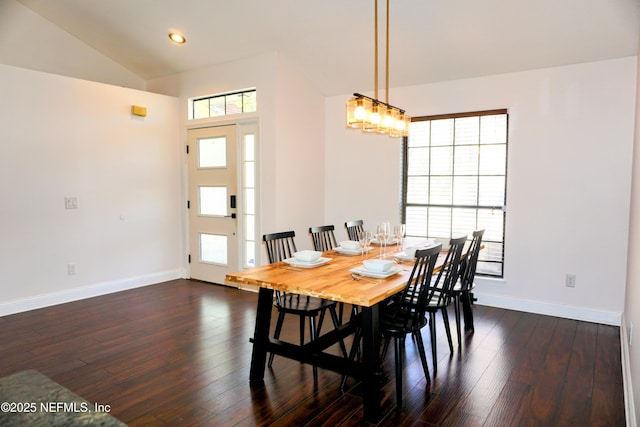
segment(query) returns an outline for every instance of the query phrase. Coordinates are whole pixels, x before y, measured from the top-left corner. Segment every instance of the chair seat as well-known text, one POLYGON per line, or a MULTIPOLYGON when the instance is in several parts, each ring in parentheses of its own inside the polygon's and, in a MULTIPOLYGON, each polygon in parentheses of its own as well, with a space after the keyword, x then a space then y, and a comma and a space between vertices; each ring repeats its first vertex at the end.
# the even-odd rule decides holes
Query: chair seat
POLYGON ((445 303, 439 303, 435 301, 434 301, 427 303, 426 310, 429 311, 433 311, 439 309, 448 307, 451 304, 445 303))
POLYGON ((454 293, 459 293, 473 290, 475 287, 475 283, 473 283, 465 289, 462 288, 462 284, 459 282, 457 282, 454 287, 453 290, 454 293))
POLYGON ((404 311, 400 311, 395 317, 393 313, 383 314, 380 320, 380 329, 384 335, 397 336, 404 336, 415 331, 419 331, 422 327, 426 326, 428 322, 427 318, 423 316, 416 320, 415 318, 415 314, 404 311))
POLYGON ((426 306, 426 311, 432 311, 448 307, 450 304, 450 297, 445 297, 441 298, 442 291, 434 291, 432 298, 428 302, 426 306))
POLYGON ((282 298, 283 299, 282 303, 274 302, 274 306, 280 311, 293 314, 302 314, 307 316, 317 314, 330 307, 336 305, 336 302, 312 297, 294 295, 290 296, 288 295, 282 298))

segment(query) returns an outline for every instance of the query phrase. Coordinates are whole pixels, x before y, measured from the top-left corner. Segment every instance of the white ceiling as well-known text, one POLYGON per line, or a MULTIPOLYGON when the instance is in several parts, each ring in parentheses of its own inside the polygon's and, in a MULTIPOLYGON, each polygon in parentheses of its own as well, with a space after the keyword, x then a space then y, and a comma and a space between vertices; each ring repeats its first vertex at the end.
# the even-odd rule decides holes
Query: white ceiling
MULTIPOLYGON (((290 58, 326 96, 373 89, 373 43, 374 1, 368 0, 18 0, 24 5, 146 80, 269 52, 279 52, 290 58), (187 45, 173 45, 166 36, 170 30, 178 30, 187 37, 187 45)), ((397 87, 638 55, 639 30, 638 0, 391 0, 390 87, 397 87)), ((384 19, 385 1, 380 1, 380 20, 384 19)), ((384 28, 380 27, 381 49, 384 45, 384 28)), ((384 87, 382 67, 379 84, 384 87)), ((385 61, 381 51, 381 68, 385 61)))

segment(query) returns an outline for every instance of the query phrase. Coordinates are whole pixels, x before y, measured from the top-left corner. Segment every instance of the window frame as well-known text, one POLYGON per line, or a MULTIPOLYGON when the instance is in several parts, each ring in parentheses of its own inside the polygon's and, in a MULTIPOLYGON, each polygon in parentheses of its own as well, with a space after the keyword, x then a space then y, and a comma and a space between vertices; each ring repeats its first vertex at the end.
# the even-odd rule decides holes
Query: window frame
MULTIPOLYGON (((477 274, 485 277, 504 278, 504 258, 506 243, 505 239, 506 219, 507 191, 509 138, 509 114, 507 109, 495 109, 469 112, 412 117, 411 123, 417 122, 472 117, 478 117, 503 114, 506 116, 505 143, 504 188, 503 205, 481 205, 479 199, 475 205, 459 204, 454 203, 454 192, 451 196, 451 204, 407 203, 409 171, 408 167, 409 151, 409 136, 403 137, 401 159, 401 188, 400 215, 402 223, 406 223, 407 207, 413 206, 431 208, 431 207, 453 209, 459 208, 470 209, 476 209, 476 217, 479 210, 499 210, 503 212, 501 241, 484 239, 483 242, 502 244, 501 258, 492 260, 484 258, 480 253, 479 263, 493 263, 500 264, 500 274, 482 273, 478 270, 477 274)), ((454 135, 452 145, 455 150, 455 122, 454 125, 454 135)), ((481 177, 479 169, 474 176, 481 177)), ((427 236, 419 237, 428 237, 429 232, 427 223, 427 236)), ((451 178, 455 176, 452 168, 451 178)), ((469 230, 469 236, 475 230, 469 230)), ((455 165, 455 155, 452 161, 455 165)), ((430 141, 428 147, 432 147, 430 141)), ((452 234, 452 228, 449 233, 452 234)))
POLYGON ((249 89, 241 90, 206 96, 202 96, 189 99, 189 120, 197 120, 229 116, 227 115, 253 113, 257 111, 257 88, 251 88, 249 89), (227 100, 228 98, 236 95, 240 95, 242 99, 241 112, 235 113, 230 113, 227 111, 228 105, 227 100), (224 106, 225 114, 211 115, 211 104, 212 100, 216 100, 219 99, 224 99, 224 106), (207 100, 209 105, 208 111, 210 113, 206 116, 195 118, 196 110, 196 103, 207 100), (245 111, 245 104, 244 97, 248 94, 252 94, 256 99, 255 104, 256 102, 255 110, 245 111))

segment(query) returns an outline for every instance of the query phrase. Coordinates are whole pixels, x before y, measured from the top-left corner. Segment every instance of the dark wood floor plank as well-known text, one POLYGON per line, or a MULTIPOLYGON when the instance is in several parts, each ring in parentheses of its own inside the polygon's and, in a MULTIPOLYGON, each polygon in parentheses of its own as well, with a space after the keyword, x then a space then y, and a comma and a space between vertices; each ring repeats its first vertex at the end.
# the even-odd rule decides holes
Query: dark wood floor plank
POLYGON ((595 359, 598 324, 577 321, 576 333, 571 352, 567 370, 565 391, 560 398, 561 404, 557 416, 558 426, 581 425, 590 425, 590 411, 595 368, 595 359))
POLYGON ((531 385, 516 381, 508 380, 493 406, 485 423, 486 426, 514 426, 519 425, 522 420, 520 417, 520 410, 526 403, 529 399, 531 391, 531 385))
POLYGON ((597 426, 612 425, 624 425, 625 421, 623 404, 624 398, 620 357, 620 337, 618 328, 604 325, 598 325, 598 331, 593 393, 591 405, 591 425, 597 426))
POLYGON ((575 335, 575 331, 577 322, 563 319, 557 319, 553 326, 552 336, 548 342, 547 349, 543 357, 536 357, 535 366, 531 367, 531 362, 527 358, 527 375, 532 375, 526 379, 526 383, 531 385, 531 393, 523 403, 519 412, 519 422, 525 422, 531 425, 546 425, 555 424, 556 417, 561 401, 558 397, 563 395, 566 384, 567 368, 575 335))
MULTIPOLYGON (((269 425, 342 426, 372 426, 363 420, 361 384, 350 378, 344 391, 339 388, 341 376, 320 368, 318 386, 313 385, 312 367, 279 357, 265 374, 265 388, 250 389, 248 379, 257 297, 255 293, 190 280, 177 280, 0 318, 0 376, 34 368, 91 402, 111 405, 113 415, 131 426, 222 425, 257 426, 269 425)), ((393 345, 383 361, 382 409, 385 414, 379 426, 413 425, 417 426, 578 425, 624 425, 624 417, 619 328, 474 305, 475 332, 464 334, 461 347, 450 354, 441 318, 437 316, 438 371, 434 378, 428 329, 422 330, 433 381, 427 385, 413 340, 406 339, 402 408, 396 408, 393 345)), ((282 338, 297 343, 298 325, 295 317, 285 321, 282 338)), ((322 330, 331 329, 331 321, 327 317, 322 330)), ((330 351, 340 354, 337 346, 330 351)))

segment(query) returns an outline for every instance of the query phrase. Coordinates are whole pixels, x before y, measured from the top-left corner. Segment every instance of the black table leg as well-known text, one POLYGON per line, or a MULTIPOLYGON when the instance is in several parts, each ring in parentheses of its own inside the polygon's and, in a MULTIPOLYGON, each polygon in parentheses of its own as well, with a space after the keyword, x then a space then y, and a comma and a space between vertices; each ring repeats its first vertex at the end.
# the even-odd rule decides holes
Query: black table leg
POLYGON ((365 420, 378 423, 381 413, 381 370, 379 360, 380 337, 379 324, 379 308, 377 304, 371 307, 363 307, 362 312, 362 354, 364 367, 367 374, 363 381, 364 398, 363 407, 365 420))
POLYGON ((273 290, 264 288, 260 288, 259 293, 253 342, 253 346, 250 370, 250 386, 264 386, 264 375, 267 356, 266 344, 268 343, 269 337, 271 317, 271 313, 273 302, 273 290))

